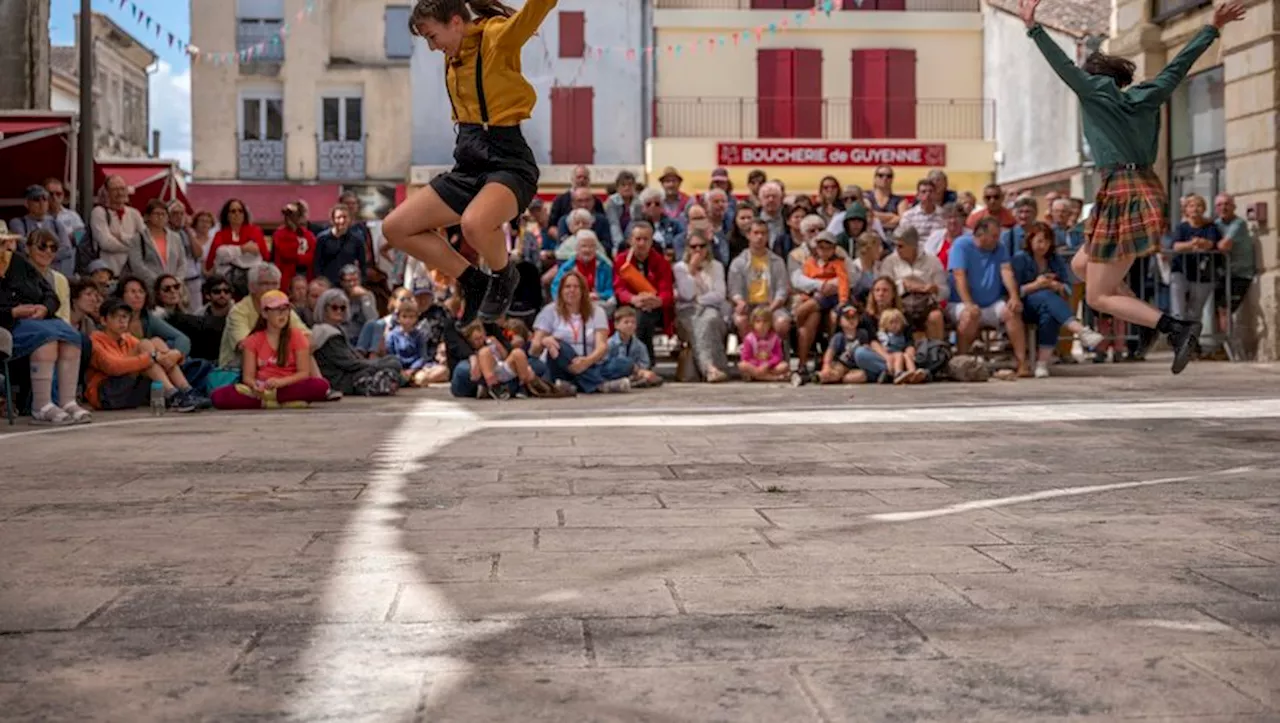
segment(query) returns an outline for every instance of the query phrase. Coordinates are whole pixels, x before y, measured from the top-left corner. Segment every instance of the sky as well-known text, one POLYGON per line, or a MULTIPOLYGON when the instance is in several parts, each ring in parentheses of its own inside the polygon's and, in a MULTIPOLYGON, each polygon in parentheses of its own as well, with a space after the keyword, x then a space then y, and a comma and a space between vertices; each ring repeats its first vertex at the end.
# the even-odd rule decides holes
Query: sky
MULTIPOLYGON (((171 32, 185 40, 189 40, 189 3, 172 0, 130 0, 122 7, 119 0, 91 0, 92 10, 105 14, 158 56, 158 63, 154 66, 150 83, 150 126, 161 133, 161 157, 177 160, 186 171, 191 169, 191 137, 190 60, 177 44, 173 47, 168 47, 167 34, 171 32), (130 16, 130 3, 143 10, 165 29, 164 38, 156 37, 154 28, 149 32, 130 16)), ((73 45, 75 37, 75 17, 80 5, 79 0, 51 0, 50 38, 53 45, 73 45)))

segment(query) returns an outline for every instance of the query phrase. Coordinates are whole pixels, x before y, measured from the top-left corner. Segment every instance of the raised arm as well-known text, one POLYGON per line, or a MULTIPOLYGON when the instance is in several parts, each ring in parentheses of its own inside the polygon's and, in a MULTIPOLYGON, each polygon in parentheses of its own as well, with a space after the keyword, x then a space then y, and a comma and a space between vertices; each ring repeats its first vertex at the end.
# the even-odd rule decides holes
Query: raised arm
POLYGON ((1035 19, 1035 13, 1040 0, 1019 0, 1018 5, 1019 14, 1028 28, 1028 34, 1054 71, 1079 97, 1092 92, 1093 86, 1090 75, 1076 65, 1035 19))
POLYGON ((1129 94, 1138 104, 1158 106, 1166 102, 1197 60, 1212 44, 1219 36, 1219 29, 1213 25, 1205 25, 1161 71, 1153 80, 1133 86, 1129 94))
POLYGON ((537 30, 550 12, 556 6, 557 0, 526 0, 525 4, 501 24, 496 34, 495 43, 500 47, 518 52, 537 30))

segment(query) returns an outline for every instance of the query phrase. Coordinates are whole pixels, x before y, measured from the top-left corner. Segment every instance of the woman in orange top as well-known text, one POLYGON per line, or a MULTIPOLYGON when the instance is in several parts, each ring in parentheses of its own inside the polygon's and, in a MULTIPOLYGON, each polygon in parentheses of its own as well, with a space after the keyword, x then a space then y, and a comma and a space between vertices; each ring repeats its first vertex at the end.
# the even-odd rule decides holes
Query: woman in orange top
POLYGON ((431 180, 428 186, 406 200, 384 220, 383 232, 388 244, 458 280, 468 299, 485 290, 478 309, 465 309, 467 318, 478 313, 483 321, 495 321, 510 308, 520 276, 515 265, 509 263, 503 224, 520 216, 536 193, 540 170, 518 124, 530 118, 536 99, 534 88, 521 74, 521 50, 556 4, 556 0, 527 0, 519 11, 495 0, 419 0, 409 18, 410 33, 426 38, 431 48, 446 53, 445 80, 457 129, 454 169, 431 180), (439 230, 460 224, 463 237, 481 256, 492 274, 485 274, 454 250, 439 230))
POLYGON ((848 303, 850 295, 850 286, 846 260, 837 255, 834 235, 824 231, 815 238, 814 253, 804 261, 804 276, 822 282, 835 281, 836 285, 834 293, 826 290, 826 283, 814 294, 822 311, 830 311, 841 305, 848 303))

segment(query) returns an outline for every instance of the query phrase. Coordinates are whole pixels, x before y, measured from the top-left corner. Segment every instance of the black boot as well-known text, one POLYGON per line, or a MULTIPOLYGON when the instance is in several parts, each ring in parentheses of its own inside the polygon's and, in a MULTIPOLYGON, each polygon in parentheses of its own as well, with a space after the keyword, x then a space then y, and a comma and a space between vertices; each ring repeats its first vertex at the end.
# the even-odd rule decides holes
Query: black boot
POLYGON ((464 301, 464 308, 459 321, 459 327, 464 327, 476 318, 488 289, 490 276, 478 269, 471 267, 459 279, 459 285, 464 301))
POLYGON ((1175 321, 1173 330, 1168 333, 1167 337, 1174 354, 1174 360, 1172 366, 1172 374, 1180 374, 1189 363, 1198 344, 1199 337, 1202 331, 1202 323, 1198 322, 1175 321))
POLYGON ((506 314, 513 301, 515 291, 519 281, 519 272, 514 263, 509 263, 501 271, 491 276, 487 291, 479 308, 479 318, 483 321, 496 321, 506 314))

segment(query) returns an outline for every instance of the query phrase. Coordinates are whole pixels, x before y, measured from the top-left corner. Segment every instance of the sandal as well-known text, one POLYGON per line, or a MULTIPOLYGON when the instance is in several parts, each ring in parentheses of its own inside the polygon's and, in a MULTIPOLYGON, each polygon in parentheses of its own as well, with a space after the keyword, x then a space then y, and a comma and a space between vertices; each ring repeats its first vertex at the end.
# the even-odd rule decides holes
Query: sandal
POLYGON ((90 411, 81 407, 77 402, 73 401, 64 406, 62 409, 68 416, 71 424, 86 424, 92 422, 92 415, 90 411))
POLYGON ((39 410, 31 412, 31 424, 35 425, 50 426, 65 426, 73 423, 67 412, 53 404, 49 403, 39 410))

